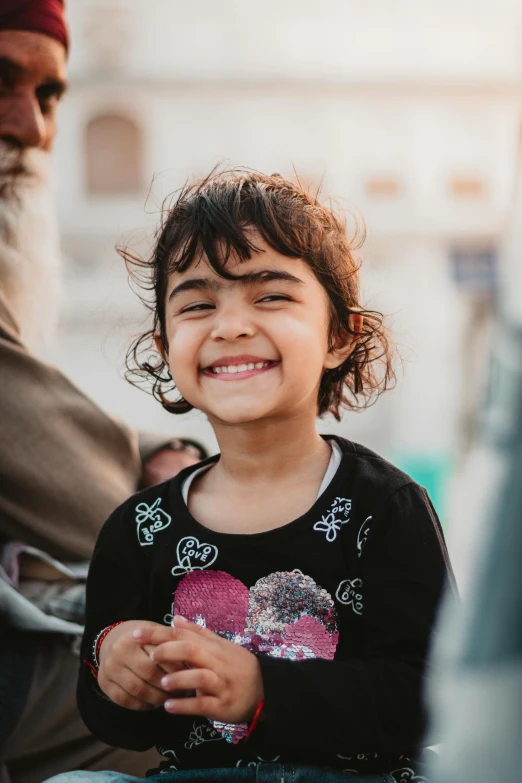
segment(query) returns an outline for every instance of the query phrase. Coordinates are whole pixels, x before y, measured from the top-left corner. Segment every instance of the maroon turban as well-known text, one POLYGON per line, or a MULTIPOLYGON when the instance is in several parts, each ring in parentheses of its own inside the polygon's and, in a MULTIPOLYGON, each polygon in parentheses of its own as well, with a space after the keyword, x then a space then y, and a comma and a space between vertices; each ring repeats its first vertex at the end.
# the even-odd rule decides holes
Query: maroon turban
POLYGON ((67 50, 68 46, 68 32, 64 12, 63 0, 0 0, 0 30, 22 30, 41 33, 56 38, 67 50))

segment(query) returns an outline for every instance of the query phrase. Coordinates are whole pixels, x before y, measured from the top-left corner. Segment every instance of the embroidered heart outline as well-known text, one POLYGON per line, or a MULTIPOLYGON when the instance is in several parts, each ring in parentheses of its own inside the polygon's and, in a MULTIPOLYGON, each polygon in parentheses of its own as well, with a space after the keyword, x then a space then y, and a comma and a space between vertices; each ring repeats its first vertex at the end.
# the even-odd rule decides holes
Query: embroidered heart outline
POLYGON ((361 578, 354 578, 353 580, 347 579, 340 582, 334 597, 343 605, 351 606, 355 614, 362 615, 363 607, 363 582, 361 578))
POLYGON ((168 527, 172 521, 172 517, 163 509, 159 507, 162 497, 158 497, 151 506, 144 502, 139 503, 135 508, 136 514, 135 520, 137 525, 137 535, 140 546, 152 545, 155 533, 168 527), (151 522, 149 526, 145 526, 146 522, 151 522))
POLYGON ((202 543, 194 536, 186 536, 178 542, 176 553, 178 564, 172 568, 172 575, 177 576, 187 574, 193 571, 202 570, 211 566, 216 560, 218 556, 218 550, 216 546, 211 544, 202 543), (202 565, 193 565, 193 558, 199 559, 202 565))

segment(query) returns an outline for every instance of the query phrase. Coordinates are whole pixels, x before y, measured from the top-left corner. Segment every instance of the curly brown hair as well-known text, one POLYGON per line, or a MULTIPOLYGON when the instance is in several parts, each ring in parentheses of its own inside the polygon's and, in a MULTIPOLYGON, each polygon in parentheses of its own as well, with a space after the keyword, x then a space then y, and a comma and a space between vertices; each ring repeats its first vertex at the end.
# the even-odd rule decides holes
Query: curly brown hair
POLYGON ((327 293, 330 304, 329 340, 331 347, 340 341, 353 340, 351 353, 339 367, 324 371, 318 394, 318 415, 330 413, 339 421, 341 406, 354 410, 366 408, 395 381, 392 358, 393 347, 383 323, 383 314, 362 308, 359 298, 359 260, 353 243, 347 234, 345 217, 331 205, 326 206, 298 181, 289 181, 278 174, 268 175, 248 169, 215 170, 205 178, 185 185, 170 206, 165 203, 151 256, 145 261, 125 248, 118 248, 127 265, 131 279, 138 285, 140 297, 153 313, 152 328, 135 339, 127 354, 127 379, 136 386, 144 384, 169 412, 182 414, 194 407, 179 395, 165 360, 155 350, 153 337, 158 332, 166 355, 168 350, 165 322, 165 302, 169 277, 174 272, 181 272, 204 257, 217 274, 226 279, 236 279, 226 268, 231 255, 243 262, 260 249, 255 246, 255 231, 272 248, 285 256, 305 260, 327 293), (350 317, 353 313, 363 317, 356 330, 350 317))

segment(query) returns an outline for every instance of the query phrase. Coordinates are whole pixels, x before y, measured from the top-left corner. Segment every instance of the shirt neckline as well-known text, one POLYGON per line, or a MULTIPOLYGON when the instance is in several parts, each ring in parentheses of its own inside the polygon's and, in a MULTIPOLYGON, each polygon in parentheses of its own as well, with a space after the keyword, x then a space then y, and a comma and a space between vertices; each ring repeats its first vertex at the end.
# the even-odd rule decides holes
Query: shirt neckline
POLYGON ((205 526, 192 516, 183 498, 182 489, 184 481, 193 473, 199 472, 202 468, 215 463, 219 458, 219 453, 205 460, 205 465, 191 466, 180 472, 170 487, 170 495, 175 508, 179 509, 179 515, 182 521, 200 535, 206 538, 234 543, 239 542, 243 545, 247 543, 258 543, 269 538, 282 538, 296 533, 299 529, 307 527, 312 519, 319 522, 324 512, 324 508, 330 506, 332 500, 339 496, 341 486, 346 480, 346 472, 345 468, 355 452, 355 448, 351 442, 338 436, 328 434, 320 436, 327 440, 335 440, 342 453, 341 460, 333 477, 326 488, 316 499, 311 507, 302 515, 271 530, 254 533, 230 533, 215 531, 205 526))
MULTIPOLYGON (((316 501, 324 493, 335 475, 342 459, 343 452, 337 442, 334 438, 326 437, 325 440, 331 448, 331 453, 329 461, 317 494, 316 501)), ((181 483, 182 498, 184 503, 188 508, 188 495, 192 484, 195 478, 202 473, 210 469, 211 465, 210 463, 196 469, 183 479, 181 483)))

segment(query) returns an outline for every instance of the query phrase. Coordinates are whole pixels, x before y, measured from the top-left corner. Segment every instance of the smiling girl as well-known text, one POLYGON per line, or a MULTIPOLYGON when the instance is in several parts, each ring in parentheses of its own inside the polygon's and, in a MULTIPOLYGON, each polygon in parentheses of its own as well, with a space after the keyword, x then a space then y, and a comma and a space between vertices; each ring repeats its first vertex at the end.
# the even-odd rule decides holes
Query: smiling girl
MULTIPOLYGON (((425 661, 436 609, 449 566, 440 526, 425 490, 377 454, 343 438, 317 434, 316 416, 363 406, 392 380, 388 343, 379 314, 364 310, 359 300, 358 265, 342 220, 300 187, 280 177, 240 170, 215 174, 184 189, 164 218, 148 268, 154 293, 152 330, 138 340, 132 352, 139 373, 152 381, 153 393, 167 410, 180 414, 195 408, 205 413, 218 439, 220 454, 130 499, 114 512, 101 531, 89 574, 86 630, 78 694, 81 713, 91 732, 111 745, 140 750, 156 745, 163 756, 161 781, 379 781, 424 781, 416 762, 425 726, 422 692, 425 661)), ((89 779, 130 780, 112 773, 82 773, 89 779)))

